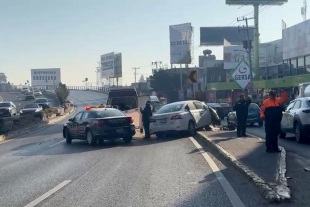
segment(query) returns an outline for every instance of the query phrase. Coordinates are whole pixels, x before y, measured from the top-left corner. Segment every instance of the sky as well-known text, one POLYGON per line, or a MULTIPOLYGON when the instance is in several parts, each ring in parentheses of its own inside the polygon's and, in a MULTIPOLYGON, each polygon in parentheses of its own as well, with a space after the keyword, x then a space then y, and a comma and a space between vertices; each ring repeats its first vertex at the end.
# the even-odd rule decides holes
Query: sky
MULTIPOLYGON (((191 22, 194 29, 194 53, 195 57, 194 64, 198 65, 198 56, 206 49, 211 49, 218 59, 223 59, 223 47, 199 47, 199 28, 211 26, 241 26, 245 23, 235 21, 237 17, 253 17, 253 6, 231 6, 225 5, 225 0, 196 0, 192 1, 184 0, 159 0, 155 1, 147 0, 55 0, 51 1, 45 0, 0 0, 0 71, 7 75, 10 82, 18 85, 30 79, 30 68, 61 68, 62 83, 72 86, 83 85, 82 80, 88 78, 91 84, 96 85, 96 75, 95 71, 102 54, 113 52, 121 52, 123 60, 123 73, 122 84, 129 84, 135 81, 132 67, 139 67, 137 79, 142 75, 147 76, 151 75, 152 62, 161 61, 168 66, 170 61, 169 52, 169 25, 191 22)), ((302 21, 300 11, 304 0, 290 0, 287 4, 280 6, 261 6, 260 11, 260 17, 259 22, 261 43, 282 38, 282 18, 286 23, 288 28, 302 21)), ((253 19, 248 23, 253 26, 253 19)))

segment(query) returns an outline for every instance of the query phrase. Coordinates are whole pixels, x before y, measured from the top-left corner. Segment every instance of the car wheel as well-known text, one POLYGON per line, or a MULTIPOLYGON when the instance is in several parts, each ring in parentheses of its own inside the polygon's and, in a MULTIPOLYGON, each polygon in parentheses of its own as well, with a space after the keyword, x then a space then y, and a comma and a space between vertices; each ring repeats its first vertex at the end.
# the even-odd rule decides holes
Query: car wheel
POLYGON ((97 140, 96 139, 93 135, 91 131, 89 129, 86 133, 86 138, 88 145, 92 146, 95 145, 97 140))
POLYGON ((279 137, 281 139, 285 139, 286 137, 286 133, 285 133, 281 131, 279 137))
POLYGON ((259 127, 262 127, 263 125, 263 121, 259 121, 258 123, 259 127))
POLYGON ((164 138, 165 137, 165 133, 155 133, 156 137, 159 138, 164 138))
POLYGON ((303 142, 305 138, 305 134, 302 128, 302 125, 298 123, 296 123, 294 129, 295 134, 295 138, 297 142, 301 143, 303 142))
POLYGON ((125 136, 123 139, 124 143, 128 144, 129 143, 132 141, 132 136, 125 136))
POLYGON ((193 121, 191 121, 193 120, 189 121, 188 126, 188 133, 190 136, 194 136, 196 133, 195 125, 193 121))
POLYGON ((65 128, 64 133, 64 138, 66 139, 66 143, 69 144, 73 143, 72 142, 72 138, 69 132, 68 128, 65 128))

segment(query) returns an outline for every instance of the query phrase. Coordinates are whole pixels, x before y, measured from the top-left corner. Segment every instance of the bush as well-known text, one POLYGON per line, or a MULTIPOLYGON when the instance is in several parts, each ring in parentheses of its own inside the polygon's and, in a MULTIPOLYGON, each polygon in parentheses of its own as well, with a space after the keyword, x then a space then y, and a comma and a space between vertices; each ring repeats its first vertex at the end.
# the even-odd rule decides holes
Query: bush
POLYGON ((44 113, 46 117, 48 117, 54 114, 57 114, 58 113, 58 109, 56 108, 47 108, 49 109, 44 109, 43 112, 44 113))
POLYGON ((63 105, 67 99, 67 98, 69 95, 69 91, 66 86, 65 84, 59 83, 59 87, 56 90, 56 95, 61 105, 63 105))

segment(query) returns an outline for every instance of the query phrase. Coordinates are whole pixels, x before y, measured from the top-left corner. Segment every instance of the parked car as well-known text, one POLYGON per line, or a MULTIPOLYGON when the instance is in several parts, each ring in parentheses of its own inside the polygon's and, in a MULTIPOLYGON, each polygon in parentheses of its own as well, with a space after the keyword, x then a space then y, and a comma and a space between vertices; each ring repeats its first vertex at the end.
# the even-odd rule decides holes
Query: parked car
POLYGON ((176 132, 188 132, 188 134, 193 135, 195 134, 197 129, 202 128, 208 128, 212 123, 212 119, 210 111, 208 106, 202 102, 198 101, 189 100, 187 101, 181 101, 168 104, 161 107, 151 118, 150 130, 151 134, 156 134, 157 137, 161 137, 167 133, 176 132))
POLYGON ((34 103, 35 103, 42 107, 43 109, 50 108, 49 104, 50 106, 50 104, 49 100, 45 98, 40 98, 36 99, 34 103))
POLYGON ((25 95, 25 101, 30 100, 35 100, 36 99, 34 95, 32 94, 29 94, 25 95))
POLYGON ((16 115, 17 111, 15 104, 12 102, 1 102, 0 105, 0 117, 4 117, 16 115))
POLYGON ((300 142, 300 143, 308 139, 310 134, 310 98, 308 97, 304 97, 302 98, 298 98, 290 102, 289 104, 284 111, 281 123, 281 128, 282 134, 281 132, 280 138, 284 138, 286 137, 286 133, 291 133, 295 134, 295 137, 296 141, 300 142))
POLYGON ((42 111, 43 109, 42 107, 37 104, 33 103, 34 104, 29 104, 25 105, 23 109, 20 110, 20 114, 22 115, 29 114, 42 111))
MULTIPOLYGON (((257 104, 253 103, 252 102, 249 106, 248 113, 247 124, 250 124, 252 127, 256 122, 261 128, 263 125, 263 121, 260 117, 260 108, 257 104)), ((227 123, 233 123, 237 124, 237 118, 236 113, 237 112, 233 111, 229 113, 227 117, 227 123)))

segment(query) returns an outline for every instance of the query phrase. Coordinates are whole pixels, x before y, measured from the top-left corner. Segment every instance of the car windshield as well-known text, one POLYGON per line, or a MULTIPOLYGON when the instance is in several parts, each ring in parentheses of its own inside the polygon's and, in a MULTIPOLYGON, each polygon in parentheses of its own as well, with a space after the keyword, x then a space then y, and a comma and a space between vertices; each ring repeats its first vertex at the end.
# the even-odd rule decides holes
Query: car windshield
POLYGON ((47 102, 47 99, 38 99, 37 98, 36 103, 43 103, 47 102))
POLYGON ((165 113, 176 112, 181 110, 184 104, 182 103, 183 104, 179 103, 175 103, 173 104, 169 104, 162 107, 155 113, 157 114, 161 114, 165 113))
POLYGON ((28 104, 27 105, 26 104, 24 108, 26 109, 31 108, 38 108, 38 105, 36 104, 28 104))
POLYGON ((259 106, 257 104, 251 103, 249 106, 249 110, 260 110, 259 106))
POLYGON ((10 107, 11 104, 9 103, 0 103, 0 107, 10 107))
POLYGON ((91 112, 89 117, 92 118, 101 118, 112 117, 125 116, 125 114, 119 110, 115 109, 111 109, 107 110, 105 109, 103 110, 95 110, 91 112))

